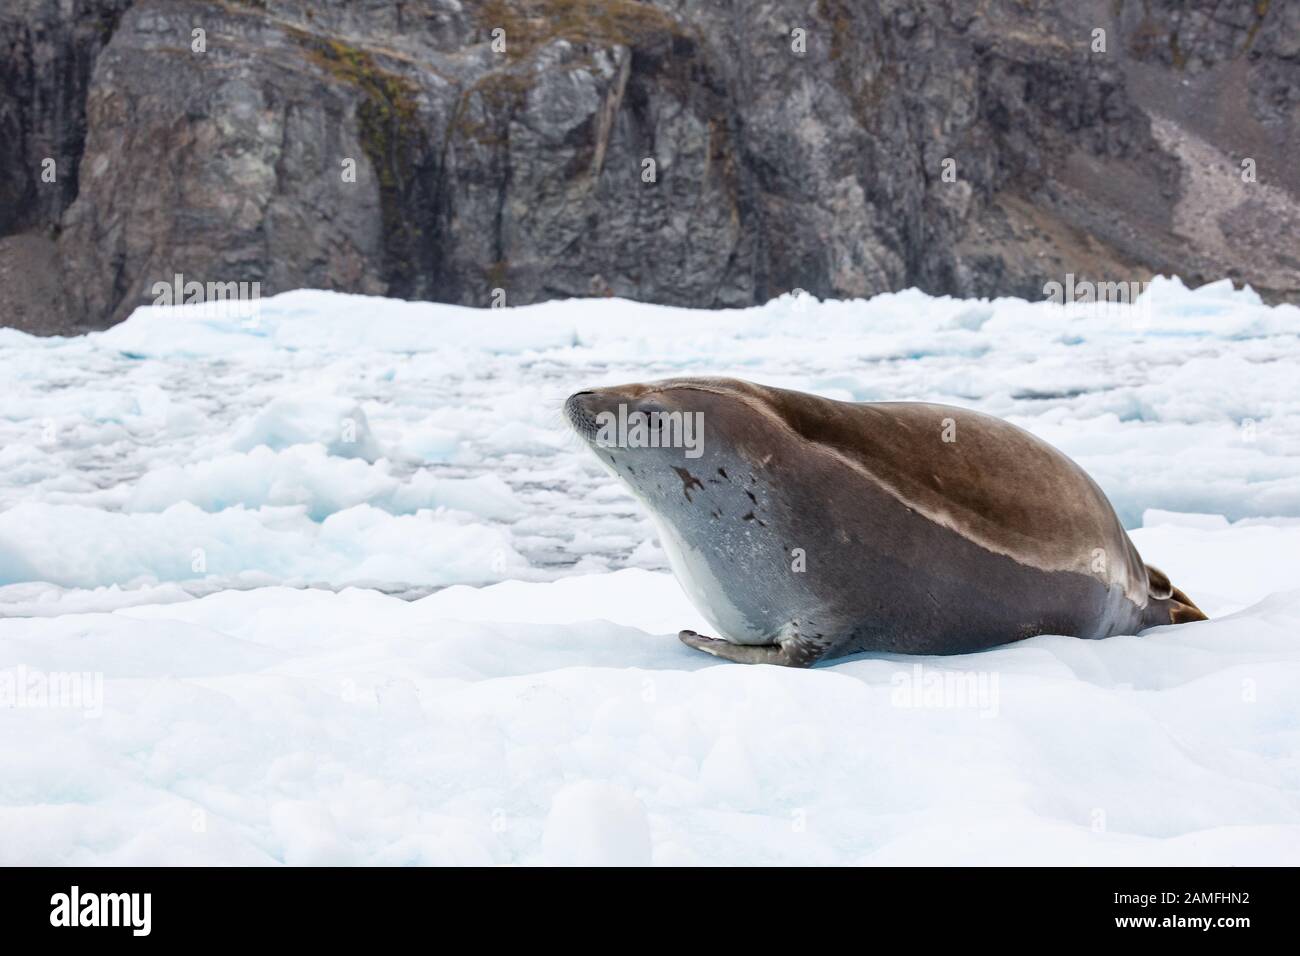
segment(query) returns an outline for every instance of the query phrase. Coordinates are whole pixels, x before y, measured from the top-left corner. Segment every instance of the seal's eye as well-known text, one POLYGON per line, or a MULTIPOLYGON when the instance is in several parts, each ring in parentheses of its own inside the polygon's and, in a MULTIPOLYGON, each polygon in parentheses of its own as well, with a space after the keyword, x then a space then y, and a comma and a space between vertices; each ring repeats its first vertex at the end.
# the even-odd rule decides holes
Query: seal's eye
POLYGON ((661 433, 667 433, 670 429, 672 418, 669 411, 662 403, 655 401, 638 403, 636 411, 642 416, 647 426, 652 432, 661 433))

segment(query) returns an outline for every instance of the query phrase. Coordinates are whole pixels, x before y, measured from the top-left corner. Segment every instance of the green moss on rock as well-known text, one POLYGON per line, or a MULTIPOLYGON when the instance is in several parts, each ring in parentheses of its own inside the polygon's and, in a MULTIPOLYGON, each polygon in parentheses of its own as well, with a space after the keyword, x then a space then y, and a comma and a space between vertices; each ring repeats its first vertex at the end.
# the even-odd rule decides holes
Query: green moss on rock
POLYGON ((379 66, 370 52, 336 39, 320 37, 301 31, 294 31, 306 48, 309 59, 340 81, 361 91, 357 112, 361 145, 378 179, 387 275, 393 295, 407 291, 420 270, 416 257, 422 233, 412 222, 407 209, 412 191, 419 186, 414 180, 416 166, 424 150, 424 134, 418 123, 417 88, 412 81, 379 66))
POLYGON ((478 9, 476 16, 480 26, 487 32, 500 27, 505 30, 506 55, 516 59, 558 38, 578 44, 635 46, 683 35, 682 25, 670 15, 655 7, 633 0, 486 0, 478 9))

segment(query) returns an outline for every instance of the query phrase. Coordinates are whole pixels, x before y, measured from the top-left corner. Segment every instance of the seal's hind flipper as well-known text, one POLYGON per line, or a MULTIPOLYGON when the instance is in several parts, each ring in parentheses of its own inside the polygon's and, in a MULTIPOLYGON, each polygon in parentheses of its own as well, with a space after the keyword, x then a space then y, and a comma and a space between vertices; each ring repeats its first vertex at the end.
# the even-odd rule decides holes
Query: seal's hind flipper
POLYGON ((805 667, 812 663, 812 659, 798 653, 796 645, 791 642, 760 645, 744 645, 702 635, 690 630, 682 630, 678 636, 684 644, 714 656, 739 663, 754 664, 770 664, 784 666, 805 667))
POLYGON ((1174 588, 1169 603, 1170 622, 1176 624, 1188 622, 1208 620, 1208 616, 1195 605, 1181 590, 1174 588))
POLYGON ((1143 628, 1168 624, 1178 624, 1209 619, 1184 592, 1174 586, 1166 574, 1148 563, 1146 567, 1148 578, 1148 603, 1142 624, 1143 628))

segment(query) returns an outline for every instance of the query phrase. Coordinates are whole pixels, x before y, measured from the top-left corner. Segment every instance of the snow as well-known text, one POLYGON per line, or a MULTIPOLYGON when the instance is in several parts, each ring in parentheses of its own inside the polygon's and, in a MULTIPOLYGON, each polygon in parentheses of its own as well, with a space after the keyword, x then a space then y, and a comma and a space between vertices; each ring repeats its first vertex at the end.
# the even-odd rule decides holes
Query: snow
POLYGON ((542 836, 542 860, 546 865, 569 866, 646 866, 652 863, 650 824, 645 807, 633 793, 614 784, 588 780, 563 787, 554 797, 542 836))
POLYGON ((263 447, 276 450, 305 445, 321 447, 326 454, 348 458, 353 457, 373 462, 387 454, 372 432, 364 411, 355 401, 328 394, 297 394, 276 399, 236 430, 231 442, 231 448, 242 451, 263 447))
POLYGON ((387 582, 409 580, 438 585, 483 580, 527 566, 504 531, 471 521, 462 512, 423 509, 413 514, 395 515, 365 503, 334 512, 317 523, 300 507, 230 507, 210 513, 188 502, 175 503, 156 513, 125 513, 83 506, 23 502, 0 514, 0 581, 42 581, 66 587, 93 588, 109 582, 132 586, 196 580, 208 575, 232 586, 254 586, 280 582, 305 585, 339 580, 381 587, 387 582))
POLYGON ((1300 411, 1300 308, 1264 306, 1251 291, 1157 280, 1135 307, 1089 309, 1009 300, 969 302, 907 292, 848 303, 785 297, 756 309, 707 313, 599 299, 490 311, 303 291, 263 300, 256 323, 184 309, 144 309, 108 332, 54 341, 0 331, 0 821, 0 863, 503 864, 1293 863, 1300 858, 1300 411), (1054 442, 1088 469, 1114 502, 1140 551, 1211 614, 1212 620, 1096 642, 1048 636, 958 658, 859 656, 806 671, 730 665, 681 646, 676 630, 708 628, 671 577, 646 516, 564 429, 558 406, 577 387, 682 374, 729 374, 852 400, 940 400, 996 413, 1054 442))

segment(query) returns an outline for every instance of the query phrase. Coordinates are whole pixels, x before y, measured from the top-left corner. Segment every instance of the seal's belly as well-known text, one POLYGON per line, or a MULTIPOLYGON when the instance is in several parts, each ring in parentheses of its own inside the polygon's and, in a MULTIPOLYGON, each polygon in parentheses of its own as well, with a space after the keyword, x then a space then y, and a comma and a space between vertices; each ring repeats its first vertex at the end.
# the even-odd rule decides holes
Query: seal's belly
POLYGON ((675 576, 692 602, 718 632, 718 636, 736 644, 765 644, 773 642, 773 635, 768 633, 737 607, 728 595, 728 587, 717 579, 703 554, 682 540, 678 534, 663 521, 655 520, 659 536, 675 576))

